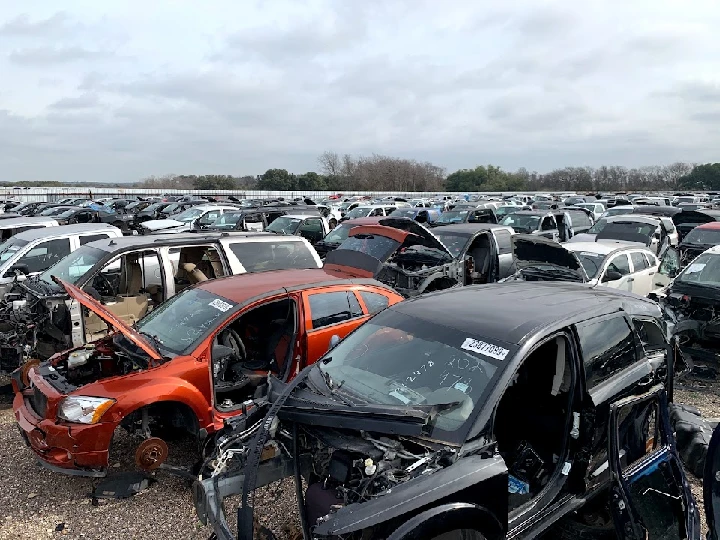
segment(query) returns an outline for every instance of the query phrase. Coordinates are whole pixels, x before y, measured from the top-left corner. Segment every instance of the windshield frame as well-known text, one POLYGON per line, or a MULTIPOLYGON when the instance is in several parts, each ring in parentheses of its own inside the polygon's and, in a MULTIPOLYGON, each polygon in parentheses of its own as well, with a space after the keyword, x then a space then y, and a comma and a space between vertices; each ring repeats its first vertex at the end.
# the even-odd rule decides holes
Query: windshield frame
POLYGON ((17 238, 17 236, 13 236, 4 242, 0 244, 0 266, 4 266, 4 265, 26 246, 31 242, 17 238), (3 259, 2 255, 7 252, 8 248, 19 246, 15 250, 11 252, 9 256, 3 259))

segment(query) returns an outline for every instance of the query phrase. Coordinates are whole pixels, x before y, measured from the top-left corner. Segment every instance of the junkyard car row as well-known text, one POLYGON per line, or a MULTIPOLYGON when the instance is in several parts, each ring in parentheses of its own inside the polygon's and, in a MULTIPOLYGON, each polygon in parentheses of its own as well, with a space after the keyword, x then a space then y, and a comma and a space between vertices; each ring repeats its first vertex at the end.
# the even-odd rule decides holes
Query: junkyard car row
MULTIPOLYGON (((12 373, 14 415, 25 443, 43 466, 59 473, 95 477, 112 474, 108 457, 115 430, 124 429, 137 439, 135 463, 146 472, 164 466, 170 450, 161 434, 176 430, 197 440, 197 463, 190 463, 196 513, 222 540, 255 538, 258 514, 273 510, 254 504, 256 489, 287 477, 295 482, 299 537, 322 539, 454 539, 549 538, 700 539, 700 502, 693 498, 677 448, 669 415, 675 379, 696 365, 717 363, 720 346, 720 234, 713 211, 633 204, 614 215, 600 215, 599 203, 575 196, 562 201, 521 199, 461 201, 299 201, 294 204, 195 199, 164 201, 68 201, 70 207, 18 205, 18 217, 7 218, 0 247, 0 369, 12 373), (22 211, 60 213, 39 218, 26 217, 22 211), (496 208, 519 207, 498 221, 496 208)), ((712 539, 720 506, 720 434, 707 449, 704 509, 712 539)))

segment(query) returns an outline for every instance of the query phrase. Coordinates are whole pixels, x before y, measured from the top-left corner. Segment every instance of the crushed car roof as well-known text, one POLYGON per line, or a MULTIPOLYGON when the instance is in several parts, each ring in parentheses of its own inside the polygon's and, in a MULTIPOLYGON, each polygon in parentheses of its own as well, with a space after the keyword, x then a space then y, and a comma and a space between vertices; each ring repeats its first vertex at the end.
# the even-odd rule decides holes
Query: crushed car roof
POLYGON ((659 316, 659 307, 654 302, 633 294, 608 288, 591 288, 584 284, 534 281, 530 282, 517 281, 488 285, 467 286, 460 289, 450 289, 420 296, 387 308, 440 325, 447 326, 466 332, 470 336, 477 335, 518 345, 542 328, 555 325, 567 320, 578 320, 616 311, 629 304, 637 306, 639 310, 656 312, 659 316))
POLYGON ((276 292, 305 289, 323 286, 338 285, 351 283, 355 284, 372 285, 391 290, 385 285, 373 279, 348 279, 338 278, 321 269, 309 269, 299 270, 294 269, 242 274, 215 279, 200 283, 197 287, 239 303, 276 292))

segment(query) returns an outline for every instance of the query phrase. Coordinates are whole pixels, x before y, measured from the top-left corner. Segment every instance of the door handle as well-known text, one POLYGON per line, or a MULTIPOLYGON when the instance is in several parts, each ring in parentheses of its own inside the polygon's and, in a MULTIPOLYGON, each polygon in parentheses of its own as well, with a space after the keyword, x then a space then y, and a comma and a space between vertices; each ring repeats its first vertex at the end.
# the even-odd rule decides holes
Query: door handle
POLYGON ((629 278, 628 278, 627 282, 632 282, 635 280, 633 279, 635 278, 631 277, 629 278))
POLYGON ((655 274, 655 271, 651 271, 650 273, 649 271, 649 275, 651 275, 651 276, 655 274))

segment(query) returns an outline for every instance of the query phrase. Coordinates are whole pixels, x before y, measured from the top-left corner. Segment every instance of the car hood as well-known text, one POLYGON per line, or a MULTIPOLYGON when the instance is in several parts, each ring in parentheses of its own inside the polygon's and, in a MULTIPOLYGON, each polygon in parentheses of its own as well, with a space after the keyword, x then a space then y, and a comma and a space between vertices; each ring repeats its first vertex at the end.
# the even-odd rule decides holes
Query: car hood
POLYGON ((577 256, 572 252, 566 249, 560 244, 547 238, 533 235, 513 235, 511 240, 514 262, 519 270, 541 265, 550 265, 570 270, 578 275, 584 283, 589 280, 577 256))
POLYGON ((149 220, 142 223, 142 227, 148 230, 153 231, 169 229, 182 227, 188 224, 175 220, 171 219, 161 219, 159 220, 149 220))
POLYGON ((697 225, 717 221, 714 216, 704 212, 693 210, 684 210, 673 215, 671 219, 676 226, 681 225, 697 225))
MULTIPOLYGON (((379 226, 389 227, 410 233, 422 238, 422 242, 425 246, 439 250, 451 255, 447 247, 429 230, 413 219, 405 218, 399 218, 387 217, 379 220, 379 226)), ((354 228, 350 231, 350 235, 353 235, 356 228, 354 228)))
POLYGON ((162 361, 162 357, 155 349, 142 335, 106 309, 94 299, 77 287, 54 276, 53 280, 59 285, 64 288, 68 295, 93 312, 110 325, 120 332, 132 342, 148 354, 149 357, 157 361, 162 361))

